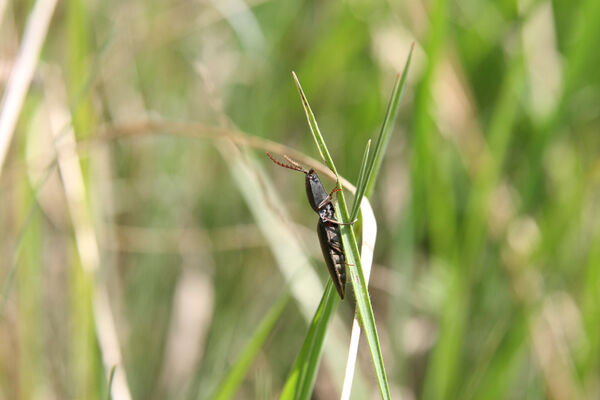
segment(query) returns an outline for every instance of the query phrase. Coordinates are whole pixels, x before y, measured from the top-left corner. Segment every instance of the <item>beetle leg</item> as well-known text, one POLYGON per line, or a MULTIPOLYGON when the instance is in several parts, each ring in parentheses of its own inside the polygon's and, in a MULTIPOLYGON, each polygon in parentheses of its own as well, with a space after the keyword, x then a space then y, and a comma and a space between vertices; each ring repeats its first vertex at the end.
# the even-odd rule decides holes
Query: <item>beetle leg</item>
POLYGON ((341 191, 342 189, 338 187, 335 187, 329 194, 317 207, 319 210, 327 204, 331 202, 333 194, 338 191, 341 191))
POLYGON ((348 223, 344 223, 337 221, 337 220, 326 217, 321 217, 322 220, 338 225, 352 225, 357 222, 358 219, 353 220, 353 221, 348 223))

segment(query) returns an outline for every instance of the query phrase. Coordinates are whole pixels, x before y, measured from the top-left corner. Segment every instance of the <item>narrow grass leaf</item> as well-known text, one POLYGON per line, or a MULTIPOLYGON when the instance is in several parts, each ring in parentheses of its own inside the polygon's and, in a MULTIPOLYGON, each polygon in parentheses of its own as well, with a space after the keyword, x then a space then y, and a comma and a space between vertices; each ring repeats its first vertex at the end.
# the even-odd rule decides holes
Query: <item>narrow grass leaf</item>
POLYGON ((350 221, 353 221, 357 218, 360 207, 366 188, 366 173, 368 164, 371 141, 369 138, 366 146, 361 163, 360 172, 357 181, 356 192, 354 198, 352 210, 350 214, 350 221))
MULTIPOLYGON (((374 317, 368 292, 356 239, 353 229, 348 225, 342 225, 340 229, 344 248, 350 272, 351 279, 359 312, 360 320, 363 326, 371 354, 382 398, 390 399, 390 393, 374 317)), ((308 101, 295 74, 292 74, 299 92, 309 125, 318 148, 327 163, 336 176, 338 188, 340 185, 339 175, 328 150, 308 101)), ((339 214, 341 222, 349 222, 349 215, 343 191, 338 191, 339 214)))
POLYGON ((310 129, 321 157, 335 174, 339 184, 339 179, 337 171, 319 128, 315 117, 310 106, 295 72, 291 72, 299 93, 310 129))
POLYGON ((262 320, 233 366, 230 368, 229 372, 217 389, 216 394, 212 397, 216 400, 225 400, 233 398, 243 380, 247 374, 250 366, 283 312, 290 299, 289 293, 286 293, 277 300, 262 320))
POLYGON ((395 123, 399 109, 400 101, 404 92, 408 72, 414 48, 414 42, 409 52, 402 74, 398 75, 387 107, 383 123, 379 134, 377 138, 374 151, 368 167, 366 195, 369 198, 372 193, 385 151, 389 142, 395 123))
POLYGON ((287 379, 280 397, 283 400, 292 400, 309 399, 312 393, 317 372, 319 367, 324 341, 328 326, 334 310, 339 301, 337 294, 333 288, 333 282, 329 280, 319 305, 309 326, 309 328, 302 347, 287 379))

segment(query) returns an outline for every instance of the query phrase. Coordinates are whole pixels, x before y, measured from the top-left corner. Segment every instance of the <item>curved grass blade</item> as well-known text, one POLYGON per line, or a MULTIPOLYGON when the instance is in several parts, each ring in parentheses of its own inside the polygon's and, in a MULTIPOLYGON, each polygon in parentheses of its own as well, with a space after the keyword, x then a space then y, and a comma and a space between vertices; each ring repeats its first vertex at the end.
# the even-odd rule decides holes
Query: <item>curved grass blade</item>
POLYGON ((223 400, 232 399, 247 373, 251 364, 270 333, 279 319, 290 299, 289 291, 277 300, 262 320, 237 360, 230 369, 229 372, 217 389, 213 399, 218 400, 223 400))
MULTIPOLYGON (((361 216, 362 234, 361 243, 361 262, 366 283, 368 284, 372 267, 373 251, 375 247, 375 241, 377 234, 377 226, 374 214, 367 198, 363 197, 360 210, 361 216)), ((358 347, 361 334, 361 329, 359 321, 359 317, 355 314, 353 321, 347 360, 345 369, 341 400, 346 400, 350 399, 356 370, 356 363, 358 352, 358 347)))
MULTIPOLYGON (((350 275, 358 308, 360 319, 363 326, 371 354, 382 398, 390 400, 389 386, 385 369, 372 308, 362 268, 361 260, 354 231, 349 225, 342 225, 340 230, 344 249, 349 267, 350 275)), ((316 120, 295 73, 292 73, 302 101, 305 112, 313 137, 322 156, 337 178, 337 186, 341 187, 338 173, 317 124, 316 120)), ((341 221, 345 222, 349 221, 349 215, 343 191, 338 191, 338 213, 342 216, 341 221)))
MULTIPOLYGON (((350 226, 341 226, 341 230, 342 240, 346 255, 346 259, 355 296, 361 324, 365 332, 378 382, 382 398, 386 399, 390 399, 389 387, 382 354, 376 327, 375 320, 364 274, 355 234, 350 226)), ((338 212, 342 221, 349 221, 349 216, 347 206, 340 195, 338 212)))
POLYGON ((411 61, 414 48, 414 42, 409 52, 402 74, 398 74, 390 99, 387 106, 383 124, 377 138, 374 151, 372 157, 369 162, 367 176, 366 196, 369 197, 372 193, 385 151, 392 133, 398 113, 400 101, 404 92, 408 71, 411 61))

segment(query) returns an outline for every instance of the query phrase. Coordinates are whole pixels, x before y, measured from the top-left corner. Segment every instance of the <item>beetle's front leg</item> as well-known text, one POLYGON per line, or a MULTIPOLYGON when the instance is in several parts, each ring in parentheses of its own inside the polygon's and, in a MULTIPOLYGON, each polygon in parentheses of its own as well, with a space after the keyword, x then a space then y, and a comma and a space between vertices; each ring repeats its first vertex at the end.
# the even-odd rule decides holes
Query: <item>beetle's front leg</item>
POLYGON ((338 225, 352 225, 357 222, 358 219, 356 219, 348 223, 345 223, 337 221, 337 220, 322 216, 321 218, 325 221, 331 223, 338 225))
POLYGON ((317 209, 321 209, 327 204, 331 202, 333 194, 336 192, 341 191, 342 189, 338 187, 335 187, 329 194, 317 207, 317 209))

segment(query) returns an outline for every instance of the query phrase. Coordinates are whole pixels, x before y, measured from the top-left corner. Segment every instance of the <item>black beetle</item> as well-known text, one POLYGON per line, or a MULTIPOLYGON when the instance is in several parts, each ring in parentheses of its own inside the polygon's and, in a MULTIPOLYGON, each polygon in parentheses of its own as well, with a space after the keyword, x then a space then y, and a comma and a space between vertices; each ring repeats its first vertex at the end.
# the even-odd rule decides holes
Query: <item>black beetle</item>
POLYGON ((342 190, 338 187, 334 188, 328 195, 314 169, 307 170, 287 156, 282 156, 291 164, 285 164, 276 160, 267 152, 267 156, 276 164, 282 167, 305 173, 306 178, 305 181, 307 197, 312 208, 319 216, 317 231, 322 252, 332 280, 341 299, 343 300, 345 295, 346 278, 345 261, 346 257, 342 248, 341 237, 339 225, 345 225, 335 219, 335 209, 332 200, 332 195, 336 192, 342 190))

